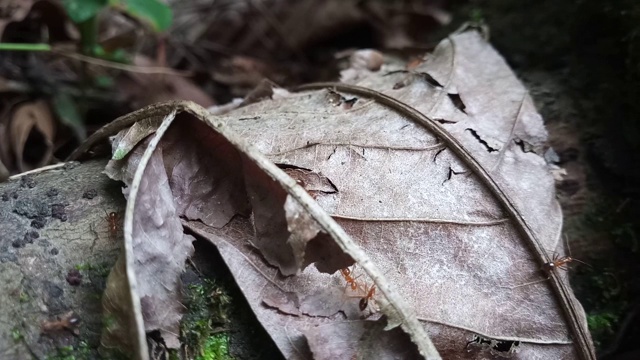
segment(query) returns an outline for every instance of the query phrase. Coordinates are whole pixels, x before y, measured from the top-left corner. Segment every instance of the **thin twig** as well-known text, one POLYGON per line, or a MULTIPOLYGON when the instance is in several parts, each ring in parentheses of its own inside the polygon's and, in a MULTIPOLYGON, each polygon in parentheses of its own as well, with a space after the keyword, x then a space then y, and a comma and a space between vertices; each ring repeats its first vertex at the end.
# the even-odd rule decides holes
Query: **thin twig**
POLYGON ((164 67, 153 67, 130 65, 109 61, 84 55, 77 53, 60 50, 53 48, 50 51, 55 54, 61 55, 69 58, 99 66, 111 68, 129 72, 147 74, 162 74, 186 77, 191 76, 193 73, 186 71, 179 71, 164 67))

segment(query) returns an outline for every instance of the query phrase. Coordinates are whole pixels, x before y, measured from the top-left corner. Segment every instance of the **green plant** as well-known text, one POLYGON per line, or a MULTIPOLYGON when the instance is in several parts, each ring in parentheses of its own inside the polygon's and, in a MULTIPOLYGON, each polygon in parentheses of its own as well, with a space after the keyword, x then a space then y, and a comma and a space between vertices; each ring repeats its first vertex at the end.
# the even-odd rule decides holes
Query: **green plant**
POLYGON ((100 12, 108 8, 113 8, 123 12, 131 16, 148 25, 154 32, 161 32, 166 30, 170 27, 172 20, 172 11, 167 5, 157 0, 63 0, 63 5, 70 19, 77 25, 81 35, 81 44, 82 51, 85 55, 108 57, 108 53, 97 45, 97 19, 100 12))

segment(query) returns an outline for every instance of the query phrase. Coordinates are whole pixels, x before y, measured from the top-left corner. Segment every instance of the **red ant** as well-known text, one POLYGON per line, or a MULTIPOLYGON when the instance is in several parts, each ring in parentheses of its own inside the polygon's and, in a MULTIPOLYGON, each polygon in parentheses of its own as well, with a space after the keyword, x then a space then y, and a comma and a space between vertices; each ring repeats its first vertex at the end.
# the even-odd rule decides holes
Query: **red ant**
POLYGON ((369 301, 370 300, 372 300, 375 293, 376 288, 374 284, 369 290, 367 287, 367 285, 365 285, 364 291, 366 294, 359 302, 359 308, 362 312, 363 311, 367 308, 369 301))
POLYGON ((356 283, 356 278, 351 277, 351 270, 347 267, 348 268, 340 269, 340 271, 342 275, 345 279, 347 283, 347 286, 350 286, 353 291, 357 290, 359 286, 357 282, 356 283))
POLYGON ((64 330, 70 331, 75 335, 79 335, 79 331, 78 326, 80 322, 80 317, 72 311, 70 311, 60 316, 55 320, 46 320, 41 323, 41 333, 49 333, 58 332, 64 330))
POLYGON ((112 212, 108 213, 103 209, 105 212, 109 226, 109 238, 112 239, 117 239, 117 234, 119 230, 118 218, 118 214, 116 212, 112 212))
POLYGON ((351 290, 355 291, 359 289, 363 291, 364 295, 352 296, 353 297, 360 298, 359 305, 360 310, 363 311, 368 307, 369 302, 375 294, 376 287, 374 285, 370 288, 365 284, 364 288, 356 281, 357 277, 355 278, 351 277, 352 272, 349 268, 340 269, 341 274, 342 274, 351 290))

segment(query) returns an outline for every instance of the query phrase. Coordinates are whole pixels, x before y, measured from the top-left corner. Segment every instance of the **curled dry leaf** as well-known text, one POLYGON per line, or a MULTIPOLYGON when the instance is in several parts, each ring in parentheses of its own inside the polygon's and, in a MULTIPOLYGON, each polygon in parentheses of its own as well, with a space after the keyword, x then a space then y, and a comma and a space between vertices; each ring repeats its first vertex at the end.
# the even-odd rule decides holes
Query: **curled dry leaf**
POLYGON ((106 318, 113 319, 112 324, 103 333, 102 344, 107 347, 117 346, 130 350, 135 350, 137 354, 146 353, 146 345, 140 346, 145 331, 159 330, 168 348, 179 348, 179 324, 184 308, 181 304, 181 284, 179 279, 186 260, 193 252, 192 237, 183 233, 171 191, 161 151, 156 151, 156 147, 162 135, 175 117, 175 110, 167 116, 139 159, 122 164, 125 181, 130 187, 129 196, 124 224, 125 246, 124 260, 119 259, 115 269, 109 276, 103 299, 103 307, 106 318))
MULTIPOLYGON (((565 274, 540 272, 540 264, 550 260, 549 248, 562 253, 560 209, 554 197, 553 179, 541 154, 521 150, 514 142, 527 142, 534 149, 547 137, 542 122, 525 90, 501 58, 477 33, 464 33, 447 38, 415 72, 427 74, 443 86, 437 88, 419 76, 394 89, 403 74, 370 74, 358 84, 367 88, 330 84, 344 98, 359 96, 353 107, 334 106, 325 89, 257 103, 214 118, 193 105, 178 103, 151 106, 120 120, 125 123, 178 110, 191 114, 172 127, 166 136, 180 146, 171 151, 161 143, 157 149, 177 204, 209 203, 205 216, 184 216, 183 225, 216 245, 261 323, 287 358, 328 358, 344 354, 364 355, 352 338, 385 347, 375 354, 382 358, 402 357, 413 350, 406 345, 408 334, 421 356, 439 358, 424 330, 428 330, 444 358, 471 358, 497 356, 531 359, 594 357, 583 311, 570 291, 565 274), (214 180, 212 184, 236 184, 228 198, 200 187, 208 181, 197 181, 199 190, 173 190, 193 174, 214 180), (293 180, 256 150, 288 169, 305 169, 302 181, 293 180), (336 270, 356 261, 349 274, 354 289, 345 274, 336 270), (386 330, 400 324, 404 331, 378 331, 386 323, 386 330), (325 250, 311 252, 312 243, 325 250), (319 191, 309 195, 317 187, 336 191, 319 191), (425 117, 451 120, 440 123, 425 117), (316 255, 315 266, 307 266, 316 255), (305 182, 314 178, 327 181, 305 182)), ((137 146, 127 160, 141 165, 153 151, 137 146)), ((127 274, 135 294, 135 273, 127 274)), ((130 220, 136 217, 132 207, 126 214, 130 220)), ((137 340, 141 350, 147 345, 137 340)))
POLYGON ((45 101, 40 100, 33 102, 25 103, 17 106, 14 111, 9 126, 9 137, 11 141, 11 146, 15 159, 15 163, 20 171, 26 171, 46 165, 51 161, 53 153, 53 139, 55 135, 55 121, 52 115, 49 107, 45 101), (30 141, 28 148, 25 147, 29 139, 30 141))
MULTIPOLYGON (((224 256, 230 251, 229 266, 252 277, 250 282, 239 281, 240 285, 264 289, 265 303, 271 302, 279 308, 286 301, 291 314, 299 311, 315 314, 309 318, 321 323, 335 321, 342 309, 347 309, 350 316, 361 317, 357 302, 344 294, 342 284, 334 278, 326 289, 309 282, 303 287, 305 274, 295 277, 289 293, 272 279, 276 275, 281 283, 284 279, 278 273, 297 273, 314 259, 320 268, 328 268, 332 272, 357 260, 365 271, 373 277, 384 296, 396 297, 385 310, 392 322, 412 330, 422 353, 432 358, 438 358, 422 328, 366 256, 295 181, 207 114, 205 110, 192 104, 177 103, 175 110, 183 110, 194 115, 181 118, 159 142, 166 120, 149 143, 136 147, 123 161, 112 161, 108 169, 108 174, 131 185, 125 221, 126 272, 126 279, 113 277, 109 281, 113 294, 105 293, 104 309, 125 324, 136 323, 129 328, 137 332, 122 340, 122 334, 105 332, 102 343, 133 349, 139 358, 146 358, 146 344, 141 336, 145 331, 160 330, 168 346, 178 345, 172 342, 180 318, 179 299, 169 297, 175 290, 177 279, 175 270, 184 266, 185 257, 191 249, 190 238, 165 226, 174 223, 175 210, 192 223, 204 227, 224 256), (167 203, 167 188, 175 199, 175 205, 167 203), (264 261, 268 254, 275 256, 271 260, 281 271, 264 261), (326 298, 333 298, 333 310, 327 309, 326 298), (263 241, 262 256, 250 245, 259 246, 263 241), (158 270, 171 260, 171 270, 158 270), (224 235, 218 243, 214 240, 216 232, 224 235), (245 269, 234 268, 233 261, 245 269), (146 290, 156 288, 158 295, 146 290), (265 281, 273 286, 259 285, 265 281), (269 215, 268 210, 280 216, 269 215), (253 212, 249 221, 249 208, 253 212)), ((304 345, 304 339, 298 325, 289 333, 280 331, 288 320, 280 311, 262 304, 262 296, 249 300, 280 346, 287 344, 282 350, 289 357, 304 357, 289 344, 304 345)), ((175 103, 148 108, 132 115, 140 120, 159 115, 158 108, 168 111, 175 103)), ((319 274, 317 270, 309 268, 304 271, 319 274)), ((122 329, 124 325, 114 325, 113 329, 122 329)), ((321 274, 326 280, 332 277, 327 274, 321 274)), ((303 316, 301 324, 309 321, 303 316)))
MULTIPOLYGON (((370 73, 357 85, 381 91, 393 99, 388 101, 371 91, 354 92, 343 86, 342 97, 362 96, 351 109, 336 107, 326 96, 326 90, 298 95, 295 99, 274 100, 252 105, 227 114, 222 120, 275 162, 321 174, 339 189, 338 193, 317 194, 316 199, 366 251, 416 310, 417 316, 434 337, 435 343, 445 357, 469 357, 466 344, 479 334, 494 341, 515 341, 518 345, 502 354, 522 358, 593 357, 593 350, 582 308, 569 290, 566 275, 553 272, 550 281, 540 267, 556 251, 562 255, 561 227, 562 217, 555 195, 553 179, 541 154, 536 153, 546 138, 546 132, 527 92, 499 55, 477 33, 462 33, 446 40, 413 72, 429 76, 413 76, 402 88, 392 86, 407 75, 399 72, 385 77, 370 73), (431 118, 447 120, 433 123, 443 134, 426 130, 414 112, 388 108, 389 101, 408 105, 431 118), (528 143, 534 151, 525 151, 516 143, 528 143), (455 150, 450 139, 459 145, 455 150)), ((332 290, 325 284, 345 282, 337 273, 332 279, 306 270, 300 277, 276 283, 289 293, 295 289, 303 308, 309 292, 304 283, 332 290)), ((286 335, 294 337, 305 332, 307 324, 290 315, 286 335)), ((248 297, 261 295, 247 287, 248 297)), ((490 348, 478 350, 487 353, 500 351, 490 348)))

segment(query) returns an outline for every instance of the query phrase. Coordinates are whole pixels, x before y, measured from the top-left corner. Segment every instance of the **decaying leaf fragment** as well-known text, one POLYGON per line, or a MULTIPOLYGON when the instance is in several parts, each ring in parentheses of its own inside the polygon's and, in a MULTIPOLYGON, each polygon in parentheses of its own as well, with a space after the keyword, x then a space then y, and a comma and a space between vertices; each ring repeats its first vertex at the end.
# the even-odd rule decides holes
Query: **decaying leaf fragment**
POLYGON ((102 342, 105 347, 126 345, 140 352, 146 352, 146 344, 142 348, 136 339, 144 338, 144 332, 159 330, 168 348, 179 348, 179 322, 182 315, 180 274, 183 270, 185 261, 193 252, 192 237, 184 234, 176 210, 161 153, 155 150, 163 132, 175 117, 175 112, 171 112, 166 118, 139 161, 122 164, 125 168, 124 172, 133 175, 125 177, 130 187, 127 209, 124 223, 125 245, 125 268, 123 272, 123 258, 119 259, 115 270, 110 274, 103 300, 103 306, 106 318, 112 318, 112 328, 108 327, 103 334, 102 342), (144 324, 144 331, 140 330, 144 324), (138 334, 131 334, 132 330, 138 334))
POLYGON ((15 163, 20 171, 25 171, 46 165, 50 162, 53 155, 53 139, 55 135, 55 122, 50 109, 44 100, 22 104, 17 107, 14 112, 9 126, 8 137, 11 141, 12 150, 15 157, 15 163), (27 141, 31 136, 32 142, 29 148, 25 148, 27 141))

